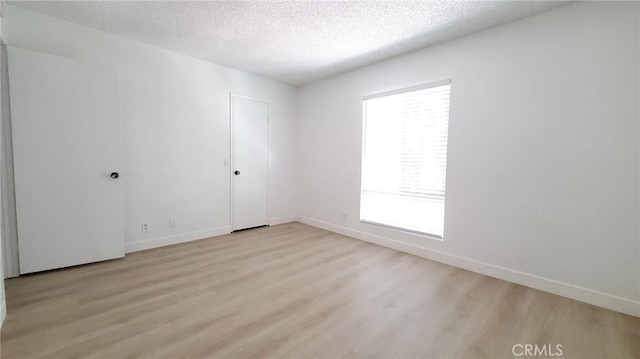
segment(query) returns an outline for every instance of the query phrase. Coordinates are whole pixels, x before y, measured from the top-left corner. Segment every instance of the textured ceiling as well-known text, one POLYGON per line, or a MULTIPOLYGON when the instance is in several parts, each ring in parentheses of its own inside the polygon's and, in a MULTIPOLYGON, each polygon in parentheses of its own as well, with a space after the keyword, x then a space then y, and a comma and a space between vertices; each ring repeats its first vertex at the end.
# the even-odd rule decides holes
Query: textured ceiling
POLYGON ((210 1, 206 2, 178 1, 173 2, 141 1, 10 1, 9 3, 81 24, 118 34, 220 64, 295 85, 304 84, 431 45, 542 12, 566 4, 565 2, 523 1, 355 1, 210 1))

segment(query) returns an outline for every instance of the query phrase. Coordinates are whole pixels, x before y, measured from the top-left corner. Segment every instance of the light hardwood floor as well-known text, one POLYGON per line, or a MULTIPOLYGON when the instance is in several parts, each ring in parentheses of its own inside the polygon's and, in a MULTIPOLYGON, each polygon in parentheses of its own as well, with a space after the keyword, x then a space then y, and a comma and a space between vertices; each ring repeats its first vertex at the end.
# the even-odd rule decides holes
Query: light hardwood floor
POLYGON ((513 358, 512 347, 517 344, 551 345, 554 352, 557 344, 562 345, 562 358, 640 358, 640 319, 456 268, 297 223, 291 223, 130 254, 123 259, 59 270, 7 280, 6 287, 9 313, 1 333, 1 358, 263 358, 267 357, 382 358, 513 358))

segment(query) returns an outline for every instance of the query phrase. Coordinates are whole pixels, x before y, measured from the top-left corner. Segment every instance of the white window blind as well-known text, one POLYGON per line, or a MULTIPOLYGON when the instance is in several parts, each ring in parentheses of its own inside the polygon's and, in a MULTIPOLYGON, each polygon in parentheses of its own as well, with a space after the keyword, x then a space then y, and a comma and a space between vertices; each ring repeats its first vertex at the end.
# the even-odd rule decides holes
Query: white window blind
POLYGON ((444 207, 448 129, 450 94, 450 81, 443 82, 365 98, 363 102, 363 121, 364 125, 362 167, 361 198, 361 221, 384 225, 410 231, 442 238, 444 225, 444 207))

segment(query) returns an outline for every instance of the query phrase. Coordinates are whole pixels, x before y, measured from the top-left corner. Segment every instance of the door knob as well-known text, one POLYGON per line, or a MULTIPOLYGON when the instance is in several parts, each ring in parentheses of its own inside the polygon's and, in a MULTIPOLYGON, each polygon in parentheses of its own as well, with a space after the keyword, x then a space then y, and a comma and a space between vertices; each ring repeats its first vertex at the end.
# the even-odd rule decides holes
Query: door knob
POLYGON ((110 175, 111 178, 113 179, 117 179, 119 177, 119 173, 117 172, 112 172, 110 175))
POLYGON ((236 175, 240 175, 240 171, 237 170, 233 173, 236 175))

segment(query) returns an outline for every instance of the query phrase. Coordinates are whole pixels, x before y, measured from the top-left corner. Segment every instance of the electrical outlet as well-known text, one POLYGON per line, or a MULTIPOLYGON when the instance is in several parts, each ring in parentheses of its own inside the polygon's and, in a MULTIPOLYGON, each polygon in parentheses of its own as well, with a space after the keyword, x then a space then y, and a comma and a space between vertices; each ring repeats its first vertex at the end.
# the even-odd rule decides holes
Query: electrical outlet
POLYGON ((150 230, 150 226, 148 222, 142 222, 141 225, 141 230, 144 234, 144 232, 148 232, 150 230))
POLYGON ((176 220, 174 219, 169 219, 169 228, 176 228, 176 220))
POLYGON ((347 217, 346 213, 342 213, 341 220, 342 222, 346 222, 347 218, 347 217))

